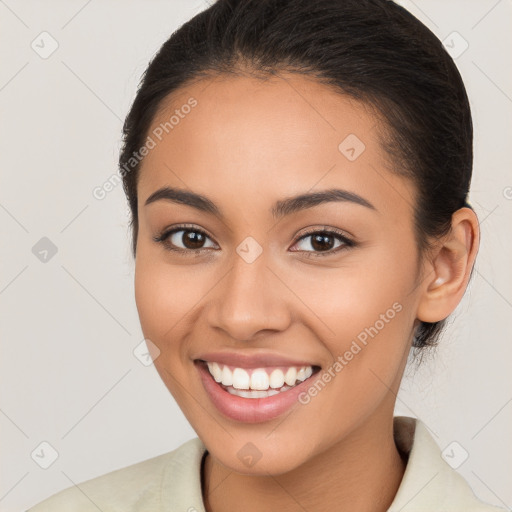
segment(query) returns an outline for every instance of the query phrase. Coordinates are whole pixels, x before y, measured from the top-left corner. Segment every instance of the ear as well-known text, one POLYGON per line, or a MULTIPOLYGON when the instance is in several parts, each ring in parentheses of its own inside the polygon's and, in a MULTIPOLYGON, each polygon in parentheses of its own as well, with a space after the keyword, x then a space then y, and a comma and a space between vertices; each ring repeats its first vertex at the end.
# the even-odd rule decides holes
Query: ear
POLYGON ((479 247, 480 237, 478 218, 472 209, 465 207, 456 211, 452 216, 451 232, 441 239, 433 252, 429 262, 425 267, 425 272, 422 283, 422 291, 418 307, 417 316, 418 320, 432 323, 443 320, 453 312, 461 300, 465 292, 479 247))

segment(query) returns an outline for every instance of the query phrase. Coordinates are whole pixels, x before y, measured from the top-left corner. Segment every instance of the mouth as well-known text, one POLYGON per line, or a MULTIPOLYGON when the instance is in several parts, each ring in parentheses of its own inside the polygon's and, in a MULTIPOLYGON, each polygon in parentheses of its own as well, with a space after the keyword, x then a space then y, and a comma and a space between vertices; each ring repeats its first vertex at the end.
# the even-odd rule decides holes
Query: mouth
POLYGON ((217 361, 209 361, 198 359, 193 362, 199 371, 203 385, 210 399, 220 412, 231 419, 239 421, 253 423, 267 421, 281 415, 296 403, 299 395, 309 386, 311 378, 319 372, 321 368, 315 365, 279 366, 261 366, 257 368, 250 368, 225 364, 217 361))
POLYGON ((312 376, 314 372, 319 370, 319 367, 310 366, 294 367, 296 366, 284 367, 264 367, 255 369, 235 367, 215 362, 201 361, 206 364, 209 371, 215 381, 231 394, 245 398, 265 398, 288 390, 312 376))

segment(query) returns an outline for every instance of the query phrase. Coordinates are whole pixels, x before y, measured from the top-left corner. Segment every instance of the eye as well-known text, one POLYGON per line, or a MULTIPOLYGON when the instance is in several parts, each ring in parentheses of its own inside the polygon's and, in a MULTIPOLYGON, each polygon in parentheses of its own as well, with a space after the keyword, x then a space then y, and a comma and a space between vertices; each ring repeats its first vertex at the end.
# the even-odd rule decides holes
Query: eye
POLYGON ((167 250, 180 252, 184 254, 195 254, 216 246, 215 244, 208 246, 204 245, 207 240, 211 240, 209 236, 202 230, 197 228, 192 225, 182 225, 166 231, 153 238, 155 242, 163 244, 167 250))
MULTIPOLYGON (((217 248, 207 233, 193 225, 181 225, 166 230, 159 235, 153 238, 155 242, 163 244, 167 250, 174 251, 186 255, 199 255, 204 251, 217 248), (209 246, 204 244, 209 241, 212 242, 209 246)), ((306 257, 312 257, 333 255, 344 249, 356 246, 356 243, 348 238, 340 231, 325 227, 322 229, 313 229, 302 235, 293 247, 302 243, 305 248, 297 250, 292 248, 292 252, 302 252, 306 253, 306 257), (304 242, 309 239, 307 243, 304 242)))
MULTIPOLYGON (((325 227, 321 230, 311 230, 304 235, 300 237, 296 245, 303 241, 308 241, 303 243, 304 251, 308 253, 307 257, 312 257, 332 255, 342 250, 355 246, 357 244, 345 236, 342 232, 325 227), (337 239, 341 243, 335 245, 337 239)), ((303 252, 294 250, 293 252, 303 252)))

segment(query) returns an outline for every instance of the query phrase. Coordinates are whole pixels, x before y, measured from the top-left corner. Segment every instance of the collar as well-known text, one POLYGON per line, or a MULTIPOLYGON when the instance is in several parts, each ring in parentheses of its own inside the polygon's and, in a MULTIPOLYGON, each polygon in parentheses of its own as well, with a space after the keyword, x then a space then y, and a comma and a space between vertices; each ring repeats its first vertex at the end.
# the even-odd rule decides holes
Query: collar
MULTIPOLYGON (((388 512, 431 512, 435 510, 444 510, 452 512, 487 511, 496 511, 503 510, 483 503, 476 498, 468 483, 442 458, 440 450, 426 426, 421 420, 412 417, 396 416, 394 420, 394 439, 398 450, 407 461, 407 466, 398 490, 388 512)), ((176 449, 165 470, 162 483, 162 510, 167 510, 168 504, 173 504, 169 510, 182 512, 186 511, 205 512, 201 488, 201 463, 207 448, 197 436, 176 449)))

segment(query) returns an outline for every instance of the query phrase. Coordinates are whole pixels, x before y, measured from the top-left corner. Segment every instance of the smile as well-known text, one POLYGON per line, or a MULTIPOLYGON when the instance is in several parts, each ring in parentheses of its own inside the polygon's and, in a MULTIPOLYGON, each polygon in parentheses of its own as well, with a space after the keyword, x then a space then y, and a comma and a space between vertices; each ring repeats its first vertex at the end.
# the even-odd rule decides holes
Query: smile
POLYGON ((264 398, 275 395, 292 388, 298 383, 302 382, 308 378, 313 374, 313 366, 278 368, 266 368, 246 369, 238 367, 233 367, 215 362, 207 362, 207 366, 210 373, 216 382, 222 385, 223 388, 231 394, 245 398, 264 398))
POLYGON ((220 413, 231 420, 248 423, 256 423, 268 421, 276 418, 298 404, 298 396, 308 388, 310 379, 320 371, 320 366, 302 364, 295 366, 283 366, 280 360, 281 366, 264 366, 265 361, 260 361, 258 366, 252 364, 252 368, 239 366, 242 361, 238 362, 236 366, 222 362, 211 360, 196 359, 195 363, 206 394, 211 402, 220 413))

